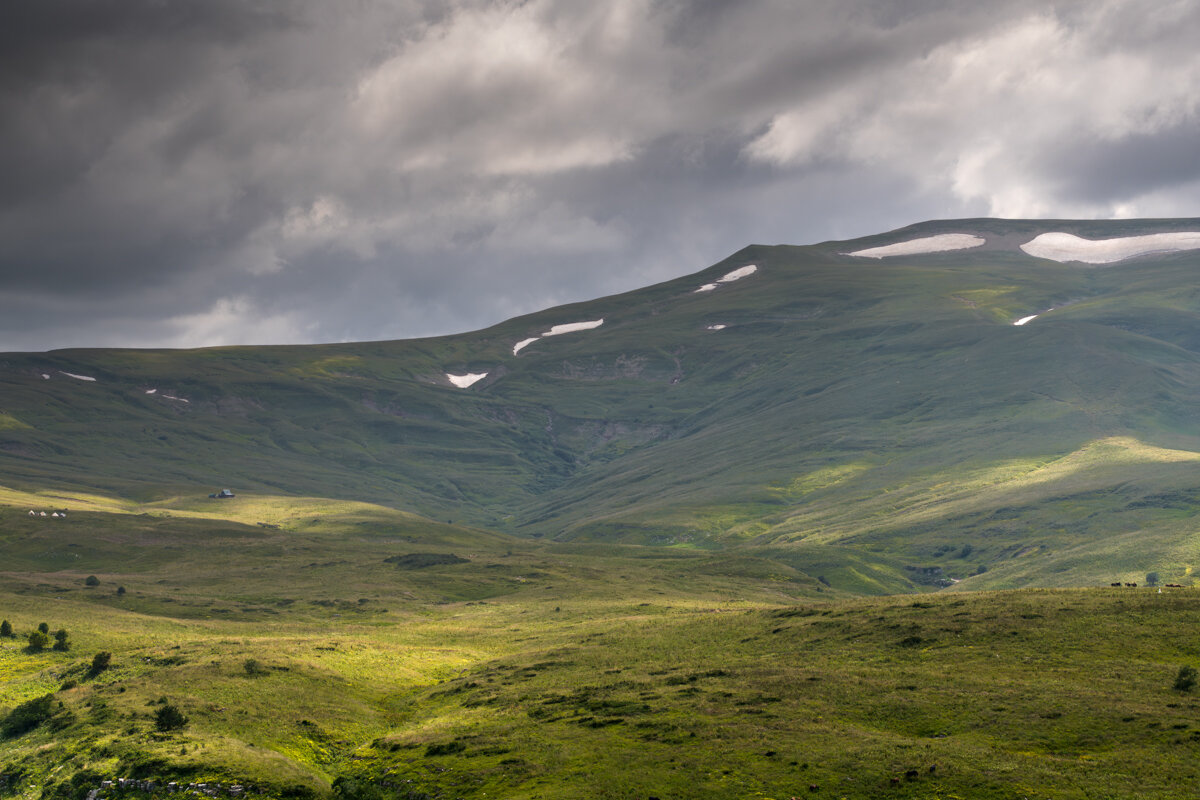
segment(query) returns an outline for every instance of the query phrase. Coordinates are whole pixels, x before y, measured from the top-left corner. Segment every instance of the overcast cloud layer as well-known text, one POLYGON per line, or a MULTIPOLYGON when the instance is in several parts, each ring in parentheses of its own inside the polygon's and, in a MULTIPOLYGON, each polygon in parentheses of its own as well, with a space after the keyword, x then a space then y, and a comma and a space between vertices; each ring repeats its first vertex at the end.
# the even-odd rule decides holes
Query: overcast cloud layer
POLYGON ((803 243, 868 234, 929 218, 989 215, 1013 217, 1196 216, 1200 203, 1200 0, 1003 0, 780 0, 444 2, 433 0, 278 1, 14 0, 0 9, 0 350, 38 350, 69 346, 188 346, 403 338, 469 330, 551 305, 613 293, 699 270, 750 243, 803 243))

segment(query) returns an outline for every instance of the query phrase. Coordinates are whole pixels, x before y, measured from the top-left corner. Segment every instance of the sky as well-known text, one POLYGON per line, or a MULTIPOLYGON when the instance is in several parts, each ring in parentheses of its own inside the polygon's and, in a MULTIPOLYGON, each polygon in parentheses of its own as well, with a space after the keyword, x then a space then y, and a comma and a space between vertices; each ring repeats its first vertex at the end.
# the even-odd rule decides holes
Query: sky
POLYGON ((475 330, 523 313, 624 291, 699 271, 751 243, 803 244, 881 232, 922 220, 982 216, 1079 218, 1200 216, 1200 0, 653 0, 478 2, 467 0, 204 0, 9 0, 0 11, 0 351, 37 351, 72 346, 167 347, 399 339, 475 330))

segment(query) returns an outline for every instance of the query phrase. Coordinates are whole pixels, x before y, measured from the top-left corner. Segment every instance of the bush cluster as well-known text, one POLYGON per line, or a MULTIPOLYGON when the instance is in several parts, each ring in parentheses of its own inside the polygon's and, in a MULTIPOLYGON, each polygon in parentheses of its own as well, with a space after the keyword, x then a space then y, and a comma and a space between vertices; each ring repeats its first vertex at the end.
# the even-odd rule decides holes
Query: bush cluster
MULTIPOLYGON (((45 622, 41 622, 34 631, 26 635, 27 651, 31 653, 38 653, 50 646, 53 639, 53 651, 65 652, 71 650, 71 644, 69 634, 65 629, 60 629, 51 635, 49 624, 45 622)), ((10 621, 5 619, 0 622, 0 638, 16 638, 16 634, 10 621)))

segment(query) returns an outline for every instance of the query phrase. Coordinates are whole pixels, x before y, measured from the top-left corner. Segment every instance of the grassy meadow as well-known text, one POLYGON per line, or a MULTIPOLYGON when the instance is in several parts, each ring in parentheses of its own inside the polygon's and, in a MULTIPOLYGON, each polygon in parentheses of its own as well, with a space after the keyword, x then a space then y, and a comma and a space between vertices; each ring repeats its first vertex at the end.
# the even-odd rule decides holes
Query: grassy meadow
POLYGON ((6 568, 0 575, 0 613, 22 638, 0 640, 0 716, 49 693, 53 714, 29 731, 0 740, 0 768, 12 797, 80 797, 105 777, 251 784, 261 796, 573 798, 1005 797, 1165 798, 1200 777, 1200 698, 1172 687, 1180 666, 1200 663, 1200 596, 1194 589, 1094 588, 852 597, 770 559, 687 549, 531 541, 422 520, 383 507, 318 500, 177 498, 163 505, 71 513, 66 519, 30 518, 22 505, 0 511, 6 568), (69 631, 70 651, 27 653, 23 636, 40 622, 69 631), (188 717, 182 730, 157 731, 153 717, 166 700, 188 717), (87 668, 99 650, 114 654, 109 668, 93 675, 87 668))

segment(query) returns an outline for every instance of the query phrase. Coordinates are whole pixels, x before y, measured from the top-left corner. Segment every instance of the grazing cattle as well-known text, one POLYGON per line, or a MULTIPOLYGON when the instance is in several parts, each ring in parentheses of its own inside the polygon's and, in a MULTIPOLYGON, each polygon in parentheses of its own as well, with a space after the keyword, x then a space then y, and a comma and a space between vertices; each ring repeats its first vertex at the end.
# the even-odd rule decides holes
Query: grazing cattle
POLYGON ((890 780, 890 783, 892 786, 896 786, 900 784, 900 779, 896 777, 892 777, 890 780))
POLYGON ((1138 584, 1135 582, 1126 582, 1123 586, 1128 587, 1136 588, 1138 584))
POLYGON ((919 776, 919 771, 916 769, 908 769, 905 774, 905 778, 909 780, 916 780, 919 776))
POLYGON ((35 511, 31 509, 29 512, 29 516, 36 516, 36 512, 35 511))
POLYGON ((1109 585, 1112 587, 1121 587, 1123 583, 1119 582, 1114 582, 1109 585))

